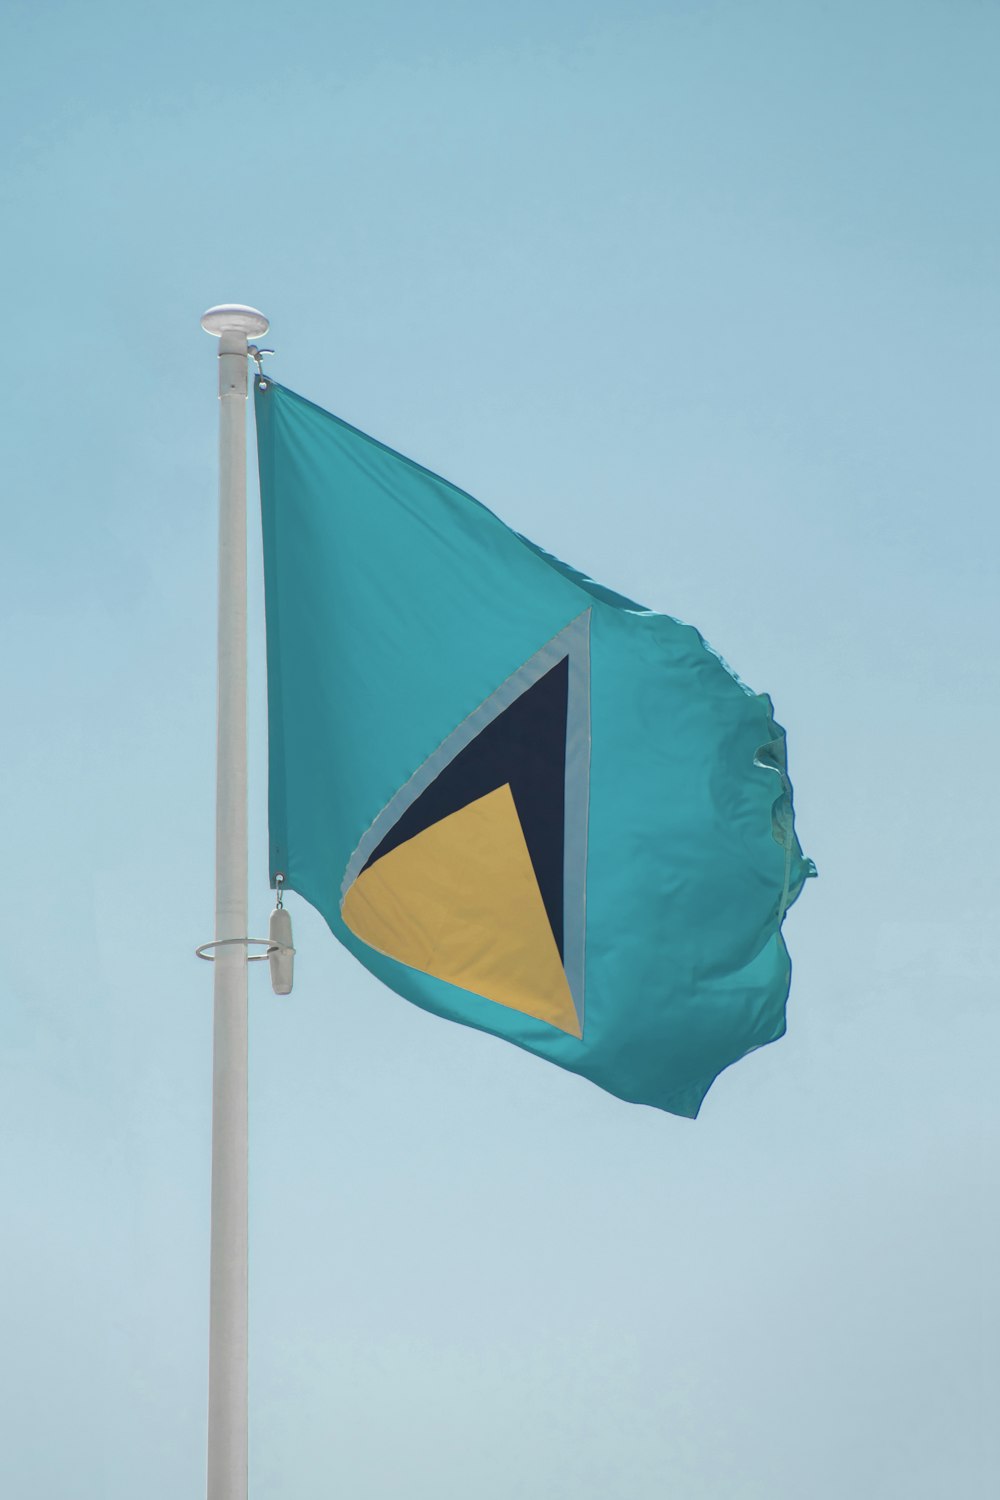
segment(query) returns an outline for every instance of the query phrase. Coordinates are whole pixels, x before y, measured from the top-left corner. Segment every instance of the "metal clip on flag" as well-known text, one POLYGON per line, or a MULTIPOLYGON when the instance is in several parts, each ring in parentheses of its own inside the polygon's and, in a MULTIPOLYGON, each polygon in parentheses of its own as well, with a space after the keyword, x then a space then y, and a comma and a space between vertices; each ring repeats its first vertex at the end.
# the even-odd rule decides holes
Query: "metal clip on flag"
POLYGON ((275 908, 271 913, 269 924, 269 944, 267 954, 269 958, 272 989, 276 995, 283 996, 290 994, 293 986, 294 960, 295 949, 293 945, 291 919, 283 901, 284 876, 279 872, 275 878, 277 895, 275 908))

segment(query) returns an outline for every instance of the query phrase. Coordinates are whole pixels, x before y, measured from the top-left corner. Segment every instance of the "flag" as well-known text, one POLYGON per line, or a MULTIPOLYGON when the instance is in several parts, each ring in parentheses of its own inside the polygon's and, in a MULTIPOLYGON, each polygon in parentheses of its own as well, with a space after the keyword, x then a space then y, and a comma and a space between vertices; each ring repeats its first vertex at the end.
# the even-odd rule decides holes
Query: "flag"
POLYGON ((811 870, 795 838, 783 736, 768 698, 751 693, 693 628, 604 588, 538 548, 463 491, 271 380, 258 378, 255 391, 264 543, 269 731, 270 876, 312 903, 344 945, 387 986, 427 1010, 505 1039, 622 1097, 693 1118, 720 1070, 783 1033, 790 972, 781 921, 811 870))

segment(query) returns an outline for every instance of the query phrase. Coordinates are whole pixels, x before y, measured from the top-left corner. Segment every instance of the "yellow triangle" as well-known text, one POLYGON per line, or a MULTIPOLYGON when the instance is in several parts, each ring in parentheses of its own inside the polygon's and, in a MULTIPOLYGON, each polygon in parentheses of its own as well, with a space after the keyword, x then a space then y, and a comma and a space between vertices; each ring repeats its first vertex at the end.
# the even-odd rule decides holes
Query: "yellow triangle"
POLYGON ((446 817, 385 854, 360 874, 344 898, 342 916, 353 933, 373 948, 413 968, 538 1019, 579 1037, 581 1028, 527 848, 510 787, 505 785, 446 817))

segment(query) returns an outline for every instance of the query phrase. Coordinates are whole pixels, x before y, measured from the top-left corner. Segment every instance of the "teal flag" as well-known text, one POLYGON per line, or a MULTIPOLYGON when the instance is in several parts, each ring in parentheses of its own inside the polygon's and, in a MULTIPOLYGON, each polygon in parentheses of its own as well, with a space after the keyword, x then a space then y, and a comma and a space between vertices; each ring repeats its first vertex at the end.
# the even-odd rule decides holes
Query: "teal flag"
POLYGON ((767 697, 750 693, 694 629, 615 594, 538 549, 463 491, 272 381, 257 379, 256 398, 265 563, 270 761, 270 875, 317 907, 338 939, 387 986, 429 1011, 494 1034, 628 1099, 693 1117, 720 1070, 783 1033, 791 968, 780 925, 811 869, 794 835, 784 736, 767 697))

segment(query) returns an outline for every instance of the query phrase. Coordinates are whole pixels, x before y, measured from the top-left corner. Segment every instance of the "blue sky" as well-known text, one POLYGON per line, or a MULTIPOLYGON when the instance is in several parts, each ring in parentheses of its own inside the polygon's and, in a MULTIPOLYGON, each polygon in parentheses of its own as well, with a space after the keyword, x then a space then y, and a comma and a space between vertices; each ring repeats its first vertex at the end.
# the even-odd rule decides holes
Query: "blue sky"
MULTIPOLYGON (((695 1125, 627 1105, 494 1040, 435 1020, 375 985, 297 899, 295 994, 279 1003, 252 974, 252 1496, 504 1500, 802 1500, 987 1495, 998 1473, 996 841, 998 257, 997 8, 974 0, 820 3, 468 4, 73 6, 8 4, 0 193, 5 226, 4 787, 7 890, 0 1040, 3 1491, 14 1496, 165 1500, 203 1488, 206 1384, 211 975, 191 954, 212 933, 216 351, 197 324, 208 304, 246 300, 272 318, 273 376, 469 489, 518 529, 615 588, 696 624, 787 725, 801 841, 821 870, 785 923, 795 967, 787 1037, 722 1076, 695 1125)), ((258 930, 268 915, 262 599, 251 496, 251 909, 258 930)))

